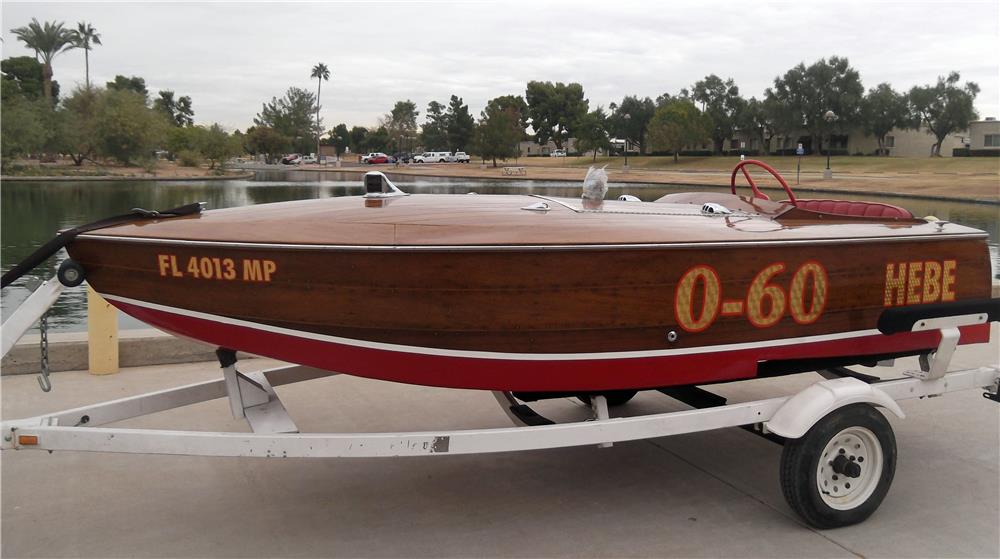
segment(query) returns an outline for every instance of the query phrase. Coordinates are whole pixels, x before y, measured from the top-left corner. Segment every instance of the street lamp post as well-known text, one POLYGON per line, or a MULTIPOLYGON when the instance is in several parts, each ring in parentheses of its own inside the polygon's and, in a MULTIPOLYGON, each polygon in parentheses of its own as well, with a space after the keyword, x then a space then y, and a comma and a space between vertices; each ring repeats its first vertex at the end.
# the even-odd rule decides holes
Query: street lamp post
POLYGON ((624 162, 623 171, 627 172, 629 170, 628 161, 628 124, 631 118, 630 114, 626 113, 623 117, 625 121, 624 140, 624 162))
POLYGON ((828 125, 827 161, 826 168, 824 171, 824 179, 832 179, 832 171, 830 165, 832 138, 832 124, 837 121, 839 117, 831 110, 828 110, 824 115, 824 119, 828 125))

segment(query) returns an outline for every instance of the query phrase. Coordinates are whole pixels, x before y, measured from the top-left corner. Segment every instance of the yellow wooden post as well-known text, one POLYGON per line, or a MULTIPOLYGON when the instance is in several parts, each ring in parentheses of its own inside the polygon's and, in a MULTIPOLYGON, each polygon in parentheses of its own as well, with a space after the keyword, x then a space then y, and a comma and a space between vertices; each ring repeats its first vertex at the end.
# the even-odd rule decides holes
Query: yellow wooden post
POLYGON ((119 369, 118 334, 117 309, 110 304, 88 285, 87 290, 89 370, 91 374, 99 375, 117 373, 119 369))

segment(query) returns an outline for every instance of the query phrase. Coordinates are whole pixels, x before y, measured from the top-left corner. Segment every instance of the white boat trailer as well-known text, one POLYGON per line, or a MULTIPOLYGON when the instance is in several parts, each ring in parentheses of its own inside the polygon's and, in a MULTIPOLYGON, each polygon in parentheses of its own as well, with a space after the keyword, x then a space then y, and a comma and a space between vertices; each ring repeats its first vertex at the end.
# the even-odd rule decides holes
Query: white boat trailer
MULTIPOLYGON (((858 523, 873 512, 889 489, 895 465, 895 440, 887 420, 874 409, 879 406, 902 418, 898 400, 932 397, 959 390, 984 389, 986 398, 1000 402, 1000 365, 948 371, 961 326, 986 323, 990 316, 984 313, 918 320, 912 330, 941 330, 938 350, 921 358, 921 370, 906 372, 904 377, 885 381, 838 367, 817 372, 827 377, 794 395, 732 404, 700 387, 660 390, 696 408, 634 417, 610 417, 605 396, 591 396, 592 419, 558 425, 538 415, 509 392, 493 393, 515 426, 489 429, 386 433, 300 433, 273 387, 339 374, 295 364, 252 373, 237 371, 235 351, 223 349, 216 351, 223 370, 222 378, 29 418, 2 422, 3 450, 85 451, 145 454, 245 457, 383 457, 490 453, 591 445, 606 447, 619 442, 743 426, 784 444, 781 473, 782 486, 790 505, 812 526, 829 527, 858 523), (116 428, 103 425, 228 396, 233 417, 246 419, 253 433, 211 432, 116 428)), ((4 353, 57 299, 61 285, 52 281, 44 283, 4 324, 4 353)))

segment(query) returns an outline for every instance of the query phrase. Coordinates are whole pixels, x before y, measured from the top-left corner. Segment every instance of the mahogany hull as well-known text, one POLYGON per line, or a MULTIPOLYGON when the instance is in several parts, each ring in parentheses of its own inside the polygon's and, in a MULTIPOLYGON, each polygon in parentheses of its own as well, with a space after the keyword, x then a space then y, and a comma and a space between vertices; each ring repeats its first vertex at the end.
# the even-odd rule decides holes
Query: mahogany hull
MULTIPOLYGON (((938 345, 936 332, 882 335, 875 325, 887 307, 989 298, 990 290, 988 251, 982 236, 898 237, 884 239, 787 241, 773 236, 752 242, 557 245, 363 246, 250 243, 81 235, 69 248, 71 256, 85 267, 91 284, 123 311, 158 328, 220 346, 360 376, 433 386, 516 391, 593 391, 705 383, 756 377, 765 363, 844 357, 867 358, 923 352, 938 345)), ((964 328, 961 343, 988 342, 989 325, 964 328)))

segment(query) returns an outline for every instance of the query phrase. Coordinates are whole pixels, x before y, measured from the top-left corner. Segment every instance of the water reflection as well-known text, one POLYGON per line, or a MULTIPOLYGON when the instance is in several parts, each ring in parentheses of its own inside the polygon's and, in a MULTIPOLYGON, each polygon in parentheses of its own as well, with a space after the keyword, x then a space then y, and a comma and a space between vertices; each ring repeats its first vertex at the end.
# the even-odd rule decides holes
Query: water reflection
MULTIPOLYGON (((363 194, 359 174, 344 172, 293 172, 259 172, 255 180, 180 182, 74 182, 62 181, 40 182, 6 182, 0 189, 0 267, 5 271, 53 236, 59 230, 125 212, 132 208, 165 209, 196 201, 205 201, 210 209, 294 200, 363 194)), ((415 193, 468 193, 491 194, 534 193, 552 196, 579 197, 581 187, 570 183, 526 180, 484 180, 437 177, 417 177, 387 173, 404 191, 415 193)), ((900 197, 864 196, 865 199, 899 205, 919 216, 933 215, 942 219, 988 231, 994 277, 1000 278, 1000 256, 997 249, 1000 236, 1000 207, 992 205, 909 199, 900 197)), ((85 313, 85 287, 67 289, 52 311, 50 323, 56 330, 81 330, 85 313)), ((0 309, 4 314, 17 306, 39 282, 53 276, 66 252, 62 252, 4 291, 0 300, 0 309)), ((673 192, 697 190, 689 186, 681 187, 611 183, 608 198, 630 193, 647 202, 673 192)), ((122 317, 122 326, 126 328, 142 327, 133 318, 122 317)))

